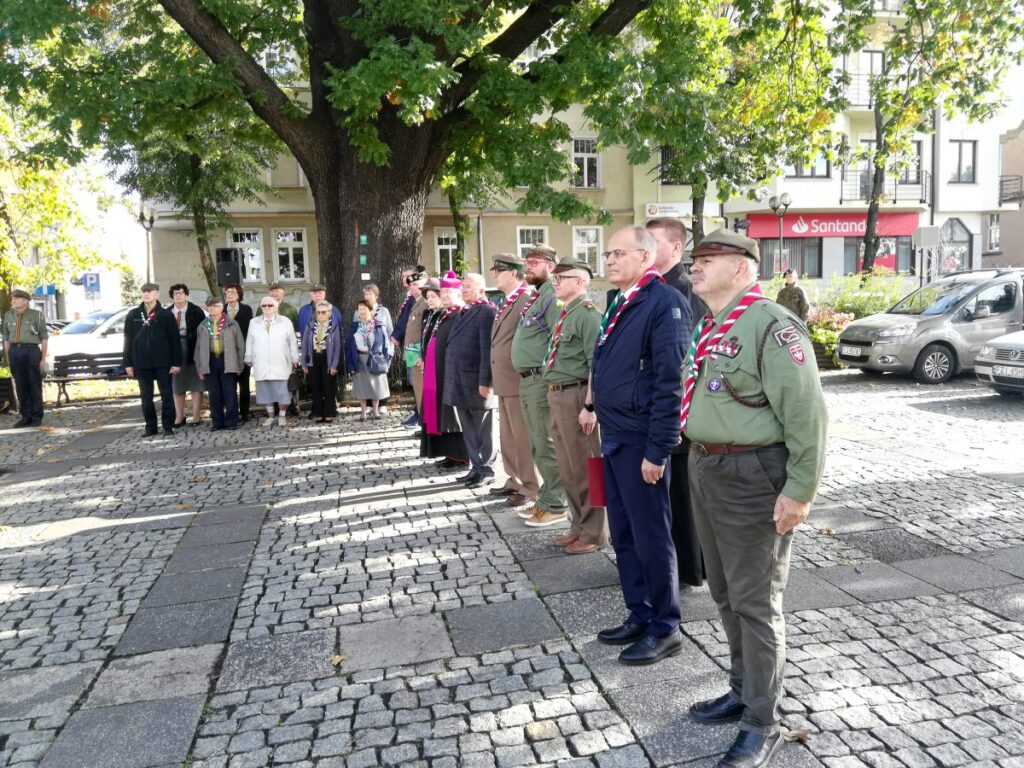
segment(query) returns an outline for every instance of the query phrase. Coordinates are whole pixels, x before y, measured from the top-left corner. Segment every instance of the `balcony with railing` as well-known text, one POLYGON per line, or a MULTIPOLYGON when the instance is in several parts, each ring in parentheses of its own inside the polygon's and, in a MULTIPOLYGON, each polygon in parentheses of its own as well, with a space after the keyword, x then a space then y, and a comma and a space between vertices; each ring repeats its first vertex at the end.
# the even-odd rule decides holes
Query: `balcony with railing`
MULTIPOLYGON (((882 193, 882 204, 916 204, 926 205, 930 204, 931 196, 930 173, 912 167, 894 175, 886 175, 882 193)), ((866 202, 870 199, 873 170, 851 169, 843 167, 841 181, 840 203, 853 202, 866 202)))
POLYGON ((1005 175, 999 177, 999 204, 1020 203, 1024 202, 1024 176, 1020 175, 1005 175))
POLYGON ((874 10, 878 13, 884 13, 897 14, 902 13, 904 5, 904 0, 874 0, 874 10))
POLYGON ((850 109, 872 110, 874 106, 874 100, 871 92, 870 81, 871 75, 867 73, 852 72, 848 73, 849 82, 846 86, 845 95, 850 109))

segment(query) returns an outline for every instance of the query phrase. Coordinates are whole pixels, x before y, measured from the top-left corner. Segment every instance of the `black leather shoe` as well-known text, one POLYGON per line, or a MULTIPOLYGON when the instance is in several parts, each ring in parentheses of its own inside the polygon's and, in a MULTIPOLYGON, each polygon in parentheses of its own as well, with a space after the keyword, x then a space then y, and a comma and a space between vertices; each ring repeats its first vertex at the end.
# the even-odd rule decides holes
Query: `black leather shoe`
POLYGON ((495 482, 495 478, 490 475, 480 475, 474 480, 466 483, 467 488, 479 488, 491 485, 495 482))
POLYGON ((677 654, 683 649, 683 639, 680 632, 676 631, 664 637, 655 637, 646 635, 620 653, 618 659, 623 665, 636 666, 649 665, 677 654))
POLYGON ((751 731, 741 730, 733 744, 724 756, 717 764, 717 768, 762 768, 768 765, 782 744, 782 735, 777 732, 767 736, 755 733, 751 731))
POLYGON ((158 429, 146 429, 141 437, 148 438, 153 437, 158 434, 158 429))
POLYGON ((628 619, 619 626, 602 630, 597 635, 598 642, 608 645, 626 645, 634 643, 645 635, 647 630, 647 624, 632 623, 628 619))
POLYGON ((721 723, 739 721, 744 711, 744 705, 734 699, 728 693, 716 698, 695 703, 690 708, 690 712, 694 719, 702 723, 721 723))
POLYGON ((163 435, 166 436, 174 436, 175 433, 173 429, 169 428, 165 428, 164 430, 163 428, 163 435))
POLYGON ((465 475, 458 478, 458 482, 466 484, 474 482, 480 476, 475 472, 471 471, 465 475))
POLYGON ((29 426, 30 422, 29 420, 22 418, 15 422, 12 426, 14 428, 21 428, 29 426))

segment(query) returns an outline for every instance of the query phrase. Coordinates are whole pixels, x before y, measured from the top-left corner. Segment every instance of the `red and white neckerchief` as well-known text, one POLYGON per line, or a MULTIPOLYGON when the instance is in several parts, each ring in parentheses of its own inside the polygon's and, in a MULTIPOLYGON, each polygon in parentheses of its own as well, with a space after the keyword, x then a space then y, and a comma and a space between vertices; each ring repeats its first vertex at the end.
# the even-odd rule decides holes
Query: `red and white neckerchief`
POLYGON ((400 316, 415 302, 415 298, 410 291, 403 303, 399 309, 398 315, 400 316))
POLYGON ((465 305, 464 309, 468 309, 472 307, 481 305, 486 304, 491 304, 490 300, 485 295, 466 305, 465 305))
POLYGON ((528 290, 528 286, 524 281, 511 293, 505 296, 498 308, 496 318, 502 316, 504 312, 516 302, 520 296, 528 290))
POLYGON ((540 296, 540 290, 535 290, 528 301, 525 305, 520 311, 520 317, 525 318, 528 312, 540 296))
POLYGON ((622 299, 618 304, 618 310, 608 323, 607 317, 605 317, 605 323, 602 323, 602 331, 597 340, 596 346, 600 347, 605 343, 610 336, 623 312, 634 297, 643 287, 653 280, 657 280, 664 283, 664 278, 653 267, 646 271, 638 282, 622 299))
POLYGON ((155 315, 160 308, 159 302, 157 302, 152 310, 143 319, 143 325, 148 326, 155 315))
POLYGON ((210 338, 216 338, 222 334, 226 323, 227 317, 227 313, 222 313, 220 318, 215 328, 213 323, 212 316, 207 316, 205 320, 206 325, 210 338))
POLYGON ((723 322, 716 333, 712 336, 715 325, 713 316, 709 313, 703 319, 692 335, 688 358, 689 365, 680 412, 680 430, 685 428, 700 368, 709 350, 721 341, 735 323, 752 304, 765 298, 756 282, 742 297, 723 322))
POLYGON ((567 315, 577 308, 582 305, 584 297, 577 297, 579 298, 563 306, 558 320, 553 331, 551 339, 551 345, 546 364, 546 369, 550 370, 553 366, 557 355, 557 351, 560 340, 562 326, 567 315))
POLYGON ((448 317, 460 311, 464 308, 462 305, 453 305, 447 309, 438 321, 436 325, 435 330, 441 326, 448 317))

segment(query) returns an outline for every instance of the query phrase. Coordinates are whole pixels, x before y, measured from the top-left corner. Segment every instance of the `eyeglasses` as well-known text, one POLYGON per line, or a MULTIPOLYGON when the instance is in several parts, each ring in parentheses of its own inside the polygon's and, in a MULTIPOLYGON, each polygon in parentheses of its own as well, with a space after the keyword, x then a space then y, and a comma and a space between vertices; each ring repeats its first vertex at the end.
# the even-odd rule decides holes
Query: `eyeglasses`
POLYGON ((327 310, 317 310, 316 314, 320 315, 322 314, 324 315, 329 314, 331 313, 327 310))
POLYGON ((622 258, 629 253, 638 252, 642 252, 646 249, 638 248, 633 248, 629 249, 619 249, 603 252, 601 255, 603 260, 607 261, 613 258, 617 259, 622 258))
POLYGON ((261 308, 273 308, 277 305, 271 304, 261 304, 261 308))
POLYGON ((575 280, 581 280, 583 276, 575 275, 554 275, 551 279, 553 284, 557 285, 566 280, 572 279, 575 280))
POLYGON ((524 262, 528 265, 535 265, 550 261, 551 260, 541 257, 527 257, 524 262))

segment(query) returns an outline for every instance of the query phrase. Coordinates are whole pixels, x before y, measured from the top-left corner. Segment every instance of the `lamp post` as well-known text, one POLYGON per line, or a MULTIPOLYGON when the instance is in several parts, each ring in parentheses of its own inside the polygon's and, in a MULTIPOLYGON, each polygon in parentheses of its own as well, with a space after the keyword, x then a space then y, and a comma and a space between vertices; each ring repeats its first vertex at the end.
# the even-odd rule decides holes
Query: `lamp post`
POLYGON ((143 210, 140 205, 140 210, 137 219, 138 224, 143 228, 146 233, 147 250, 146 273, 146 282, 152 282, 152 260, 151 237, 151 231, 155 222, 154 216, 152 212, 146 217, 143 210))
POLYGON ((779 196, 772 196, 768 203, 772 211, 779 218, 779 236, 778 253, 775 266, 775 273, 782 271, 782 259, 784 232, 784 217, 792 202, 791 196, 787 193, 783 193, 779 196))

